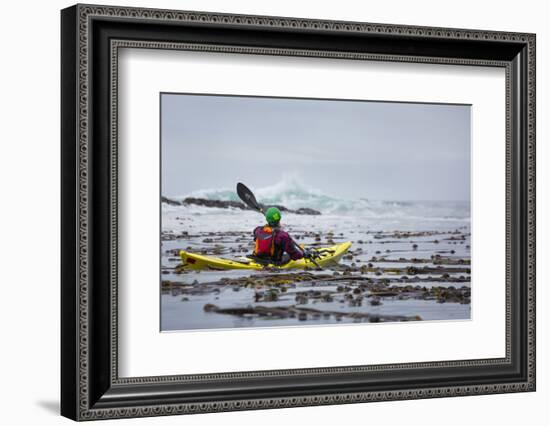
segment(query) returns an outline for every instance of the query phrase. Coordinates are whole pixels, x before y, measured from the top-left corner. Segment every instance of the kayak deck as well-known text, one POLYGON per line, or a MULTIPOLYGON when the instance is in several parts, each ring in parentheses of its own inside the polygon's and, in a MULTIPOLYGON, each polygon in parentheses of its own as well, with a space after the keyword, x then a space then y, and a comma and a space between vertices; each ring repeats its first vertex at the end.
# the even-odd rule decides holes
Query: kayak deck
MULTIPOLYGON (((309 268, 314 269, 318 267, 308 259, 291 260, 283 265, 271 264, 261 264, 249 258, 243 257, 236 259, 228 259, 217 257, 197 254, 181 250, 180 253, 182 264, 185 269, 198 270, 231 270, 238 269, 259 270, 268 268, 279 269, 304 269, 309 268)), ((314 249, 320 255, 314 259, 320 267, 336 264, 349 249, 352 243, 350 241, 323 248, 314 249)))

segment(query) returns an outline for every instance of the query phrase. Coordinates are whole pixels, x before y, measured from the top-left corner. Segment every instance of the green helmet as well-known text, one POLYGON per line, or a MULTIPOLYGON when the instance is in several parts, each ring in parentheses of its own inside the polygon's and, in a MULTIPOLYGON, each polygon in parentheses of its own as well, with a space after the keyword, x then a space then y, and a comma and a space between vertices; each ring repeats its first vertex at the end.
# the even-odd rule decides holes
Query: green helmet
POLYGON ((280 220, 282 216, 280 210, 276 207, 269 207, 265 213, 265 217, 269 225, 278 225, 280 220))

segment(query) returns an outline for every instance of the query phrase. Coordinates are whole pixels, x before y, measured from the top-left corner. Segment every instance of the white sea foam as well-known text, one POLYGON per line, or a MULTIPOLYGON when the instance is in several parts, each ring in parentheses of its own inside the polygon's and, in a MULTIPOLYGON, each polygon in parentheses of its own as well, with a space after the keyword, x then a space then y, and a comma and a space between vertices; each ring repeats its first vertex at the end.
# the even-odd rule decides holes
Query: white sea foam
MULTIPOLYGON (((366 198, 352 199, 339 198, 324 193, 320 190, 304 183, 296 175, 286 175, 276 184, 258 188, 250 186, 259 202, 268 205, 281 205, 291 209, 308 208, 315 209, 326 215, 351 215, 369 219, 398 219, 411 220, 464 221, 468 222, 470 217, 470 203, 466 201, 399 201, 371 200, 366 198)), ((181 199, 191 197, 229 201, 240 201, 234 188, 218 188, 198 190, 186 195, 174 198, 181 199)))

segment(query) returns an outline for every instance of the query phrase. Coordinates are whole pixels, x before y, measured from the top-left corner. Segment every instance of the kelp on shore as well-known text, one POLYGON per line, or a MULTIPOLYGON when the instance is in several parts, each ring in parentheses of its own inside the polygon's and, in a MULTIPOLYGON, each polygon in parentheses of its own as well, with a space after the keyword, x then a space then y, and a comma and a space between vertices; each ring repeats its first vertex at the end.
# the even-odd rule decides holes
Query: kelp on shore
MULTIPOLYGON (((363 231, 353 238, 353 246, 340 262, 322 271, 303 270, 290 272, 278 269, 268 269, 239 276, 216 276, 215 280, 209 281, 210 272, 190 271, 179 266, 179 248, 166 249, 164 255, 167 261, 163 267, 162 293, 180 298, 182 305, 203 299, 202 310, 205 315, 216 315, 260 321, 278 320, 303 322, 315 320, 357 322, 420 321, 423 317, 417 314, 395 315, 397 305, 411 301, 440 305, 467 305, 471 304, 469 242, 470 235, 467 227, 454 230, 440 231, 363 231), (243 294, 237 298, 226 296, 228 290, 232 294, 243 294), (392 306, 388 312, 385 305, 392 306)), ((193 234, 189 231, 179 235, 169 232, 163 233, 163 241, 183 241, 187 243, 182 249, 208 255, 229 257, 252 252, 252 239, 247 232, 213 232, 193 234)), ((344 233, 309 231, 293 231, 293 237, 298 241, 312 247, 324 246, 350 239, 344 233)))

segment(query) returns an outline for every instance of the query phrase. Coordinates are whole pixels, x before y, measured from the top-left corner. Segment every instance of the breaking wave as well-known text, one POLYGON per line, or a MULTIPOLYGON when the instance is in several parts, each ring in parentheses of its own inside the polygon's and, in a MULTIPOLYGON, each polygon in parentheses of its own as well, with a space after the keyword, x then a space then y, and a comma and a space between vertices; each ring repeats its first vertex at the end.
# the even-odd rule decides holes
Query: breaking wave
MULTIPOLYGON (((317 189, 309 186, 294 176, 290 176, 273 185, 258 188, 250 186, 259 202, 268 205, 281 205, 291 209, 310 208, 317 210, 325 214, 351 214, 365 217, 404 218, 420 218, 444 220, 470 220, 470 203, 466 201, 393 201, 371 200, 365 198, 355 199, 346 199, 328 195, 317 189)), ((236 190, 229 189, 207 189, 199 190, 178 198, 193 197, 216 200, 233 201, 239 201, 236 190)))

